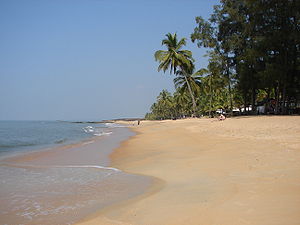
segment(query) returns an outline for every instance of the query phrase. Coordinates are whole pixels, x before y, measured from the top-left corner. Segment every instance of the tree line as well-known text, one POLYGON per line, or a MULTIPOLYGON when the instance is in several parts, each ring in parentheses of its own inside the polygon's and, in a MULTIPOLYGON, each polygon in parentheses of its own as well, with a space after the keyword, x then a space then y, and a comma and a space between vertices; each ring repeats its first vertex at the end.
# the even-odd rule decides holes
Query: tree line
POLYGON ((196 70, 192 52, 183 48, 186 44, 186 38, 178 39, 177 34, 168 33, 162 43, 167 49, 155 51, 155 60, 159 62, 158 71, 168 71, 175 76, 174 81, 176 91, 172 94, 164 90, 159 95, 156 102, 150 107, 150 113, 145 114, 147 119, 162 119, 183 117, 187 116, 212 115, 219 108, 231 114, 237 109, 246 113, 257 113, 257 105, 265 105, 265 113, 282 114, 299 113, 300 87, 300 59, 299 55, 300 49, 300 0, 221 0, 219 5, 214 6, 213 12, 207 21, 200 16, 195 18, 196 26, 190 37, 192 42, 200 48, 207 48, 208 64, 207 68, 196 70), (247 110, 251 105, 251 111, 247 110))

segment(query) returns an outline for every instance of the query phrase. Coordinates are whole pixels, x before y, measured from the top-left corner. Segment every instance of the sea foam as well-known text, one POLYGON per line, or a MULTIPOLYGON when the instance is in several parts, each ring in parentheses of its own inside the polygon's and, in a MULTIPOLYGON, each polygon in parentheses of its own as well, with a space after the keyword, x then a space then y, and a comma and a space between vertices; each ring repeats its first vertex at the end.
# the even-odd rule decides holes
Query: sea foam
POLYGON ((116 172, 120 172, 122 171, 116 168, 111 167, 107 167, 95 165, 67 165, 65 166, 52 166, 50 167, 59 168, 95 168, 107 170, 112 170, 116 172))
POLYGON ((104 133, 103 128, 100 128, 89 126, 82 128, 84 131, 84 132, 92 134, 95 136, 103 136, 110 135, 113 133, 111 132, 105 132, 104 133))

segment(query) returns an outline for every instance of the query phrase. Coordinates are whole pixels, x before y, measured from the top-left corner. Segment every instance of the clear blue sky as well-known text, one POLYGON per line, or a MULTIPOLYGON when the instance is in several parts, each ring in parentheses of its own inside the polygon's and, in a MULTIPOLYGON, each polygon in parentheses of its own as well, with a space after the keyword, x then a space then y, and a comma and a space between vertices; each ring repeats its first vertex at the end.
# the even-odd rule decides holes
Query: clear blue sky
MULTIPOLYGON (((142 117, 147 112, 161 90, 165 89, 174 92, 173 76, 168 73, 157 72, 158 63, 154 59, 154 52, 162 48, 161 41, 168 32, 177 32, 179 37, 189 37, 196 25, 195 20, 196 15, 208 18, 212 11, 213 5, 218 4, 218 0, 65 0, 0 0, 0 120, 14 119, 21 120, 53 120, 57 119, 74 120, 96 120, 123 117, 142 117)), ((198 68, 207 66, 207 58, 203 57, 206 50, 199 48, 189 40, 186 48, 192 50, 198 68)))

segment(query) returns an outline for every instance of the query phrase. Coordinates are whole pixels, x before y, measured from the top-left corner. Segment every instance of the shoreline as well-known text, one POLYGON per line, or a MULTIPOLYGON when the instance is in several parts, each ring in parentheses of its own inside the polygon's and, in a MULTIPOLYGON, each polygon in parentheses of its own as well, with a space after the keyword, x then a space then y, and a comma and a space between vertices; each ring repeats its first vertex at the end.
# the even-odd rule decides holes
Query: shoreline
POLYGON ((201 224, 210 225, 255 224, 259 225, 270 224, 298 224, 300 217, 297 213, 300 209, 299 187, 300 175, 300 141, 300 116, 275 117, 277 116, 265 117, 230 118, 221 122, 214 119, 189 119, 173 121, 143 121, 140 125, 133 128, 137 135, 122 143, 122 145, 111 154, 112 166, 119 168, 127 172, 156 177, 162 181, 164 185, 156 192, 148 196, 139 196, 137 200, 119 205, 115 205, 81 221, 79 225, 116 225, 166 225, 201 224))
POLYGON ((94 136, 96 137, 89 137, 82 140, 76 141, 78 142, 64 144, 58 145, 54 145, 47 147, 36 148, 27 150, 26 148, 26 150, 16 151, 12 153, 4 154, 0 157, 0 162, 3 161, 8 161, 16 159, 20 159, 24 157, 31 156, 29 155, 40 157, 37 155, 40 155, 44 153, 56 151, 63 151, 64 149, 68 149, 82 146, 91 142, 97 141, 97 140, 102 137, 98 137, 94 136))
MULTIPOLYGON (((119 201, 108 206, 100 209, 89 215, 83 218, 74 225, 78 225, 99 224, 99 217, 103 217, 107 213, 116 209, 121 208, 125 206, 130 205, 141 200, 157 193, 162 189, 163 189, 165 185, 165 181, 156 177, 147 175, 141 173, 125 171, 121 170, 126 173, 140 176, 147 177, 151 179, 151 184, 141 193, 135 196, 128 199, 119 201)), ((131 121, 131 120, 118 120, 111 123, 121 124, 127 126, 127 128, 131 130, 134 134, 127 139, 121 142, 119 147, 114 149, 109 156, 111 162, 110 166, 114 166, 113 164, 116 152, 117 151, 124 148, 130 141, 142 133, 136 130, 137 126, 131 126, 135 120, 131 121)), ((108 219, 104 217, 100 219, 100 223, 104 225, 108 223, 109 225, 124 224, 117 221, 108 219)))
MULTIPOLYGON (((45 160, 49 160, 49 157, 54 157, 53 160, 58 162, 60 157, 64 157, 64 155, 60 155, 66 153, 70 155, 70 151, 75 150, 71 153, 79 153, 78 149, 79 150, 87 148, 91 146, 95 147, 98 143, 106 142, 108 149, 104 149, 104 151, 99 151, 100 155, 95 155, 98 153, 94 151, 94 157, 98 158, 94 161, 95 165, 101 164, 103 166, 109 166, 110 162, 110 158, 109 156, 113 150, 119 146, 122 142, 134 134, 130 129, 126 127, 122 127, 121 129, 125 128, 129 130, 125 135, 121 134, 119 126, 118 128, 113 128, 117 134, 109 135, 95 136, 87 137, 83 139, 69 143, 64 144, 60 145, 53 145, 48 147, 29 150, 23 151, 17 151, 10 154, 4 155, 0 158, 0 163, 21 162, 37 161, 40 159, 45 160), (111 141, 108 139, 112 139, 111 141)), ((68 161, 62 161, 59 163, 71 163, 68 161)), ((82 162, 78 161, 77 164, 82 164, 82 162)), ((90 160, 92 160, 92 156, 90 160)))
POLYGON ((128 128, 114 128, 114 135, 108 136, 94 137, 92 143, 90 139, 86 145, 84 141, 74 144, 61 146, 54 148, 22 154, 4 159, 0 161, 1 168, 0 173, 3 183, 0 196, 3 201, 1 220, 4 222, 18 224, 22 221, 22 224, 67 224, 77 222, 99 210, 121 202, 125 201, 143 193, 152 183, 152 178, 133 174, 129 174, 115 168, 110 167, 110 161, 109 156, 114 149, 120 146, 122 142, 133 134, 128 128), (16 183, 14 188, 10 187, 12 183, 16 183), (66 188, 70 191, 64 194, 66 188), (19 216, 22 215, 29 218, 23 218, 19 216), (15 211, 14 208, 19 208, 19 211, 15 211), (13 208, 6 206, 11 204, 13 208), (22 184, 26 184, 24 189, 22 184), (18 197, 18 201, 14 200, 18 197), (47 216, 49 212, 51 215, 47 216))

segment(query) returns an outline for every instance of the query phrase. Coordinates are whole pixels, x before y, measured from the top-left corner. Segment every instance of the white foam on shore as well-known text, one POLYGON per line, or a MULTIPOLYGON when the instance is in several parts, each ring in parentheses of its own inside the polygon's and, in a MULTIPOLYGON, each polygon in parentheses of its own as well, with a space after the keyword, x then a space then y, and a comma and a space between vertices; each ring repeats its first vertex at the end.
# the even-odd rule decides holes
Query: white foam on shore
POLYGON ((109 135, 113 133, 111 132, 102 132, 100 133, 94 133, 95 136, 100 136, 109 135))
POLYGON ((86 145, 94 143, 96 141, 86 141, 88 142, 83 142, 83 145, 86 145))
POLYGON ((122 171, 116 168, 110 167, 101 166, 97 165, 67 165, 63 166, 55 165, 44 166, 38 165, 32 165, 20 164, 6 163, 2 163, 3 166, 9 166, 7 167, 13 166, 11 167, 28 168, 94 168, 106 170, 111 170, 117 172, 122 172, 122 171))
POLYGON ((112 170, 117 172, 121 172, 122 171, 116 168, 110 167, 99 166, 95 165, 69 165, 67 166, 52 166, 50 167, 61 168, 95 168, 108 170, 112 170))
POLYGON ((104 132, 102 127, 96 127, 89 126, 82 128, 83 129, 85 133, 89 133, 94 135, 95 136, 105 136, 110 135, 113 133, 111 132, 104 132))

